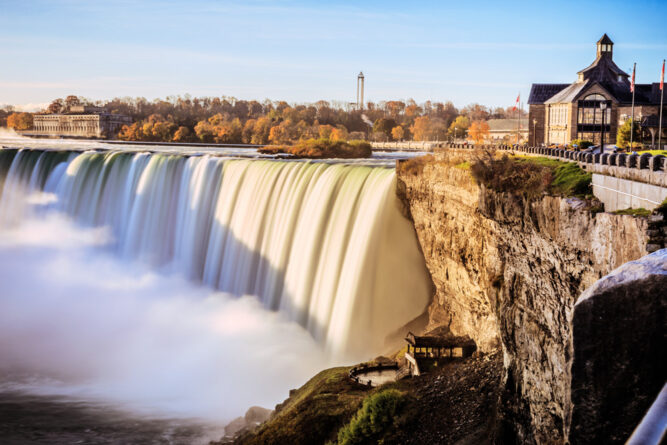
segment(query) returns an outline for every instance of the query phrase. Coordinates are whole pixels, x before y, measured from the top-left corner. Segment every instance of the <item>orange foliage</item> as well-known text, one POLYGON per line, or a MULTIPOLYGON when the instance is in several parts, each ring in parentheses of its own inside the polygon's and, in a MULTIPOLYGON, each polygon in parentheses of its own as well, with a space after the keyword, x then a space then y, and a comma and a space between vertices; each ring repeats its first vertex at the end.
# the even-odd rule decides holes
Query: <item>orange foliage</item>
POLYGON ((470 126, 468 132, 469 136, 477 143, 481 143, 488 137, 489 133, 489 124, 485 121, 474 121, 470 126))
POLYGON ((32 129, 33 125, 33 115, 30 113, 11 113, 7 118, 7 127, 12 128, 19 131, 32 129))

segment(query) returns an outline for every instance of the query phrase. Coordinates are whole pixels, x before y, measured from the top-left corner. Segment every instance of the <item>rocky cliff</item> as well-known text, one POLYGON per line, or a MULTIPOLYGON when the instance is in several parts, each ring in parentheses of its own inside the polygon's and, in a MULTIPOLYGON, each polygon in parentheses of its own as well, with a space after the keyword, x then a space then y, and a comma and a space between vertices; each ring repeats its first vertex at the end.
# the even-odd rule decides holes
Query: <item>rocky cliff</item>
POLYGON ((429 309, 429 328, 448 324, 455 335, 467 335, 474 339, 481 351, 490 351, 500 344, 504 354, 504 388, 501 405, 500 439, 507 443, 559 443, 569 436, 572 407, 570 392, 572 349, 571 319, 574 305, 579 295, 597 280, 625 262, 636 259, 646 254, 646 220, 629 216, 590 212, 581 200, 547 196, 532 200, 506 193, 500 194, 476 184, 469 172, 452 157, 467 154, 455 153, 437 157, 418 166, 397 165, 398 190, 413 221, 430 272, 436 287, 436 295, 429 309))

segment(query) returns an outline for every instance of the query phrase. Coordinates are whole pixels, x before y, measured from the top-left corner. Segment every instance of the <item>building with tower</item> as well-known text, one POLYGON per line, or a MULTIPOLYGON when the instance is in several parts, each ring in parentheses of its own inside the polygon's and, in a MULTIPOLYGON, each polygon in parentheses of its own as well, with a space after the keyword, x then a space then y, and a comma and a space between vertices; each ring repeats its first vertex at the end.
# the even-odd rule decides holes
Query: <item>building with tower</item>
MULTIPOLYGON (((617 129, 632 116, 632 103, 631 80, 629 74, 620 69, 613 61, 613 41, 605 34, 596 44, 596 59, 591 65, 577 73, 577 80, 570 84, 533 84, 529 95, 529 140, 536 145, 566 144, 575 139, 585 139, 599 145, 604 137, 604 144, 616 144, 617 129)), ((660 102, 660 84, 656 82, 651 84, 635 84, 634 114, 636 123, 641 127, 642 133, 640 141, 647 145, 657 142, 658 119, 660 102)), ((666 141, 664 121, 662 141, 666 141)))

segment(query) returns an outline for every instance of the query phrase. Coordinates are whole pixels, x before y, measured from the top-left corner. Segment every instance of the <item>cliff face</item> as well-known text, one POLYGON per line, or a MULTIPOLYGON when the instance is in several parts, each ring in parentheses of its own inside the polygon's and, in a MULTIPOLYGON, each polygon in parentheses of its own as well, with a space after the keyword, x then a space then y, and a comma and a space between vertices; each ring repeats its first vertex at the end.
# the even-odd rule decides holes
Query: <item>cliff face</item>
POLYGON ((573 306, 578 296, 597 280, 625 262, 636 259, 646 254, 646 221, 628 216, 587 212, 580 200, 546 196, 533 202, 508 194, 500 194, 476 184, 467 170, 458 168, 442 157, 438 162, 425 163, 421 169, 397 168, 398 192, 408 208, 436 288, 436 295, 429 309, 429 329, 448 324, 455 335, 467 335, 474 339, 481 351, 490 351, 499 343, 504 353, 504 391, 501 403, 503 440, 508 442, 535 443, 563 442, 568 437, 571 413, 570 370, 572 356, 571 325, 573 306))

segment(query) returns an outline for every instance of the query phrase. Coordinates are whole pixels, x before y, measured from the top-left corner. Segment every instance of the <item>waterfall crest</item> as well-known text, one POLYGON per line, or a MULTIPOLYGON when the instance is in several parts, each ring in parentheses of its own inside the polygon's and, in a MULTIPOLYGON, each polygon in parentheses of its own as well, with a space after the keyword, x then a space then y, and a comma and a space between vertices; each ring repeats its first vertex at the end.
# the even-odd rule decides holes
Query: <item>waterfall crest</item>
POLYGON ((220 157, 118 152, 69 152, 26 150, 0 152, 0 222, 15 223, 21 220, 21 203, 36 193, 52 197, 36 211, 62 211, 83 226, 108 226, 114 240, 110 248, 125 258, 145 262, 166 271, 183 274, 191 280, 236 295, 255 294, 267 309, 279 310, 304 327, 332 353, 358 357, 381 351, 387 336, 423 312, 430 298, 430 283, 411 223, 400 213, 400 204, 395 195, 394 169, 331 163, 225 159, 220 157))

